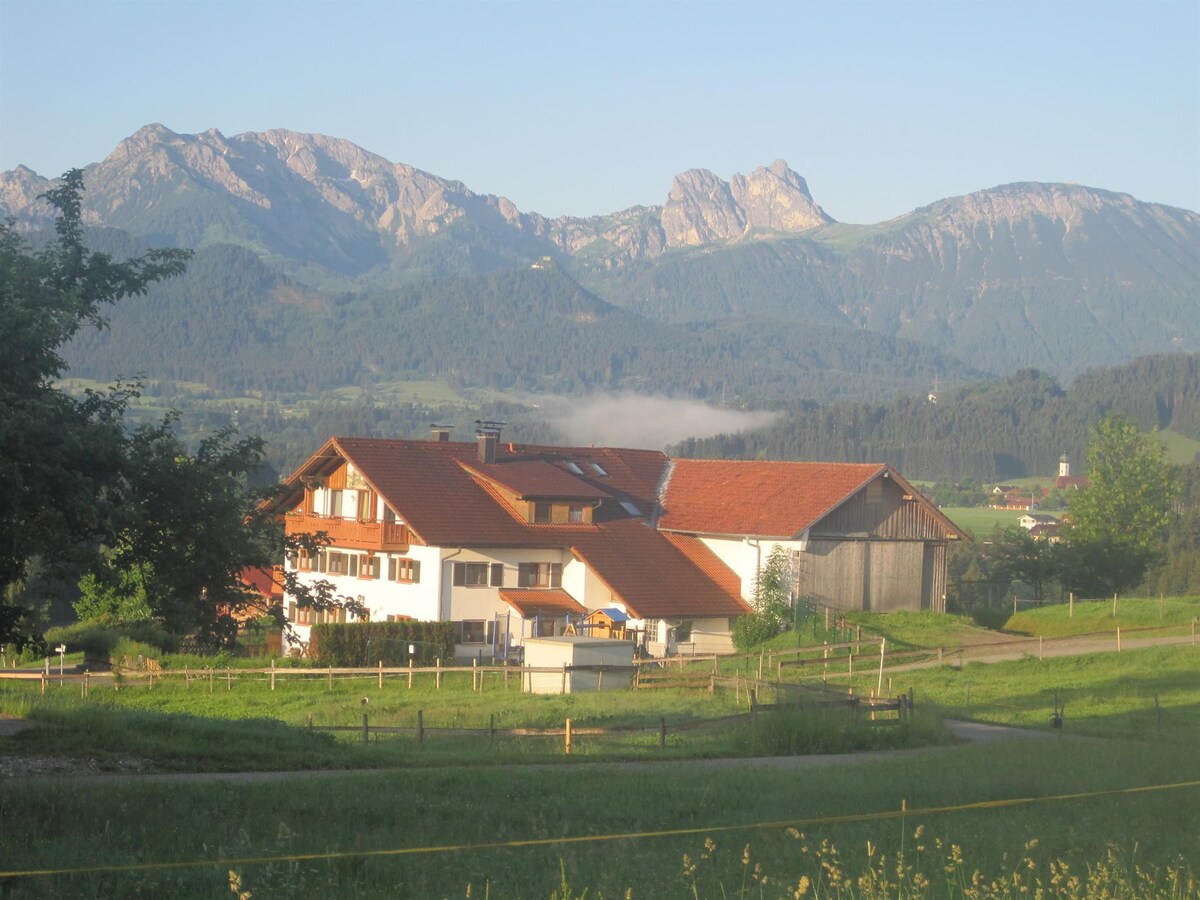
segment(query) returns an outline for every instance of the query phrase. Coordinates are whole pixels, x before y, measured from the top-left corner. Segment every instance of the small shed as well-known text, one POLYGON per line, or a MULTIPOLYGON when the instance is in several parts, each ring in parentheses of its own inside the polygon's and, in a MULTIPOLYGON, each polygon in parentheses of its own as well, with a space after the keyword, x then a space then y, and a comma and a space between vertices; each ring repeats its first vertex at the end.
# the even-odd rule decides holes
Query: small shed
POLYGON ((611 607, 594 610, 583 619, 583 627, 587 635, 594 637, 622 640, 626 639, 626 629, 629 616, 619 608, 611 607))
POLYGON ((634 646, 632 642, 587 636, 568 635, 558 637, 526 638, 524 642, 525 668, 523 691, 534 693, 574 693, 604 690, 628 690, 632 685, 634 668, 633 663, 634 646))

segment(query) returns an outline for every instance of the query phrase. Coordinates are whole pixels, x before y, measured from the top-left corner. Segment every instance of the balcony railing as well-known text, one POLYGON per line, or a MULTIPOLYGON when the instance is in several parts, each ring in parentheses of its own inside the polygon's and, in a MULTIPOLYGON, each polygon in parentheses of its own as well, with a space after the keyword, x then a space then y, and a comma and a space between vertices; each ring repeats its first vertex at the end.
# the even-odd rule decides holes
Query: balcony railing
POLYGON ((406 551, 412 541, 408 527, 402 523, 382 522, 361 522, 351 519, 305 514, 290 514, 285 517, 285 530, 288 535, 311 533, 322 531, 329 536, 330 546, 357 549, 385 551, 406 551))

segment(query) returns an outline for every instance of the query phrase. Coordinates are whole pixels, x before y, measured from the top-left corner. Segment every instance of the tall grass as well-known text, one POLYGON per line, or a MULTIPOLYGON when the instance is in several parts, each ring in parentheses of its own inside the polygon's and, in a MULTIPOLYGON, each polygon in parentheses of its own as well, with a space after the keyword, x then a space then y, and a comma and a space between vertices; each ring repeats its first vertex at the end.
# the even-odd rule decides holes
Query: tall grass
POLYGON ((1196 787, 1084 796, 1078 794, 1200 780, 1200 762, 1191 748, 1126 744, 1017 742, 998 746, 943 748, 852 766, 809 767, 799 761, 733 766, 726 762, 560 767, 458 767, 317 777, 300 775, 284 783, 229 780, 210 783, 0 781, 0 858, 5 869, 200 860, 212 863, 198 868, 8 880, 3 890, 8 897, 230 897, 229 872, 256 897, 466 897, 518 898, 551 896, 566 881, 573 894, 646 897, 788 896, 806 877, 809 896, 881 896, 885 874, 889 896, 917 896, 915 872, 930 883, 928 896, 1016 896, 1020 890, 988 892, 990 884, 1049 882, 1063 867, 1083 885, 1114 885, 1112 896, 1145 896, 1138 871, 1154 874, 1163 896, 1195 896, 1171 888, 1170 869, 1200 860, 1200 792, 1196 787), (222 859, 309 854, 346 854, 327 859, 221 863, 222 859), (462 849, 402 855, 364 856, 373 851, 433 847, 462 849), (1038 803, 962 808, 963 804, 1054 797, 1038 803), (689 874, 685 853, 698 868, 689 874))

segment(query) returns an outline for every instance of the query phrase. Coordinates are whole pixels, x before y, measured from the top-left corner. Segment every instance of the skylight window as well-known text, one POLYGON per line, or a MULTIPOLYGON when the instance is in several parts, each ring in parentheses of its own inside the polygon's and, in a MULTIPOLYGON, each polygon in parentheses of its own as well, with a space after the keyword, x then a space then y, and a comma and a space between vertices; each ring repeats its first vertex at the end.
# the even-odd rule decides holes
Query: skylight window
POLYGON ((595 462, 589 462, 589 465, 596 475, 603 477, 607 477, 609 473, 599 464, 595 462))
POLYGON ((574 474, 583 475, 584 473, 581 467, 576 463, 572 461, 568 461, 564 464, 568 470, 574 474))
POLYGON ((641 516, 642 514, 639 508, 633 503, 627 500, 619 501, 621 506, 626 512, 632 516, 641 516))

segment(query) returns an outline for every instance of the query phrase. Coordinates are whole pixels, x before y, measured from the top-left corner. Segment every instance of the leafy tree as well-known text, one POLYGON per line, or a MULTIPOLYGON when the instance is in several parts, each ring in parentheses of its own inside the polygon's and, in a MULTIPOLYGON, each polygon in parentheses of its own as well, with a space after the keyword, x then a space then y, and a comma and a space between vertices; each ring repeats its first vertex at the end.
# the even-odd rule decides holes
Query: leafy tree
POLYGON ((737 649, 746 650, 783 632, 792 620, 791 592, 793 583, 790 553, 778 544, 772 551, 756 575, 753 598, 754 613, 740 617, 735 623, 733 637, 737 649))
POLYGON ((80 200, 82 173, 72 169, 59 186, 43 195, 58 211, 55 237, 41 250, 33 251, 9 222, 0 223, 0 317, 5 329, 4 353, 0 357, 0 480, 8 489, 5 503, 0 506, 0 589, 0 641, 14 637, 29 622, 12 587, 21 582, 31 561, 40 556, 56 565, 70 558, 74 551, 90 549, 109 532, 113 507, 107 490, 123 468, 125 442, 120 419, 134 390, 122 384, 106 392, 90 392, 82 399, 72 398, 53 384, 66 368, 58 350, 85 325, 105 326, 104 308, 122 298, 144 293, 150 284, 183 271, 188 251, 161 249, 119 262, 83 247, 80 200))
POLYGON ((1018 580, 1026 583, 1033 589, 1035 602, 1039 605, 1043 603, 1047 587, 1059 577, 1061 556, 1057 545, 1035 537, 1023 527, 1013 526, 1003 530, 994 551, 995 565, 993 569, 994 575, 998 580, 1018 580))
POLYGON ((1152 434, 1143 433, 1122 418, 1110 415, 1095 425, 1087 454, 1089 483, 1072 502, 1064 573, 1070 587, 1087 592, 1118 593, 1140 583, 1150 563, 1160 554, 1172 501, 1178 490, 1176 471, 1165 458, 1165 446, 1152 434))

